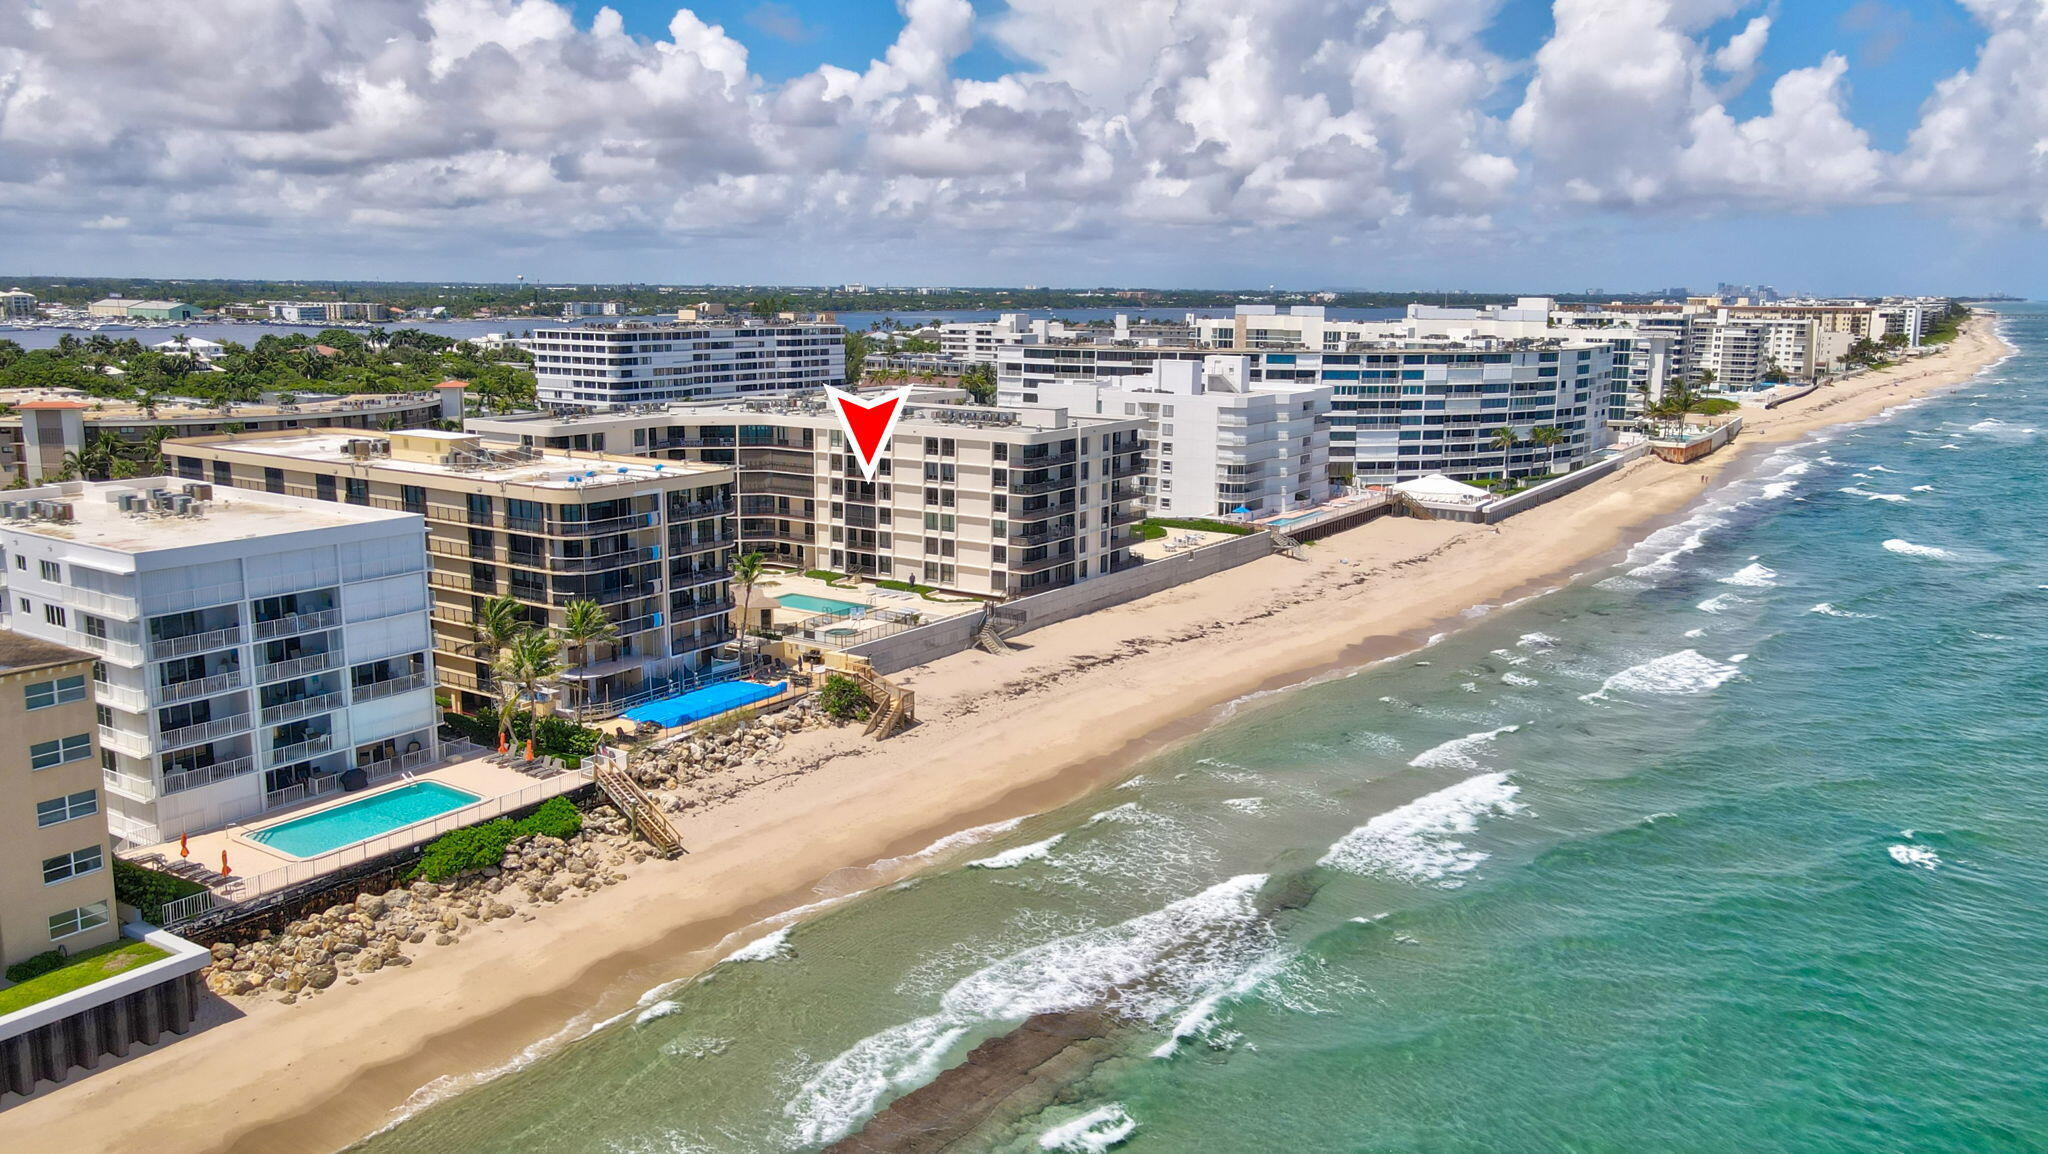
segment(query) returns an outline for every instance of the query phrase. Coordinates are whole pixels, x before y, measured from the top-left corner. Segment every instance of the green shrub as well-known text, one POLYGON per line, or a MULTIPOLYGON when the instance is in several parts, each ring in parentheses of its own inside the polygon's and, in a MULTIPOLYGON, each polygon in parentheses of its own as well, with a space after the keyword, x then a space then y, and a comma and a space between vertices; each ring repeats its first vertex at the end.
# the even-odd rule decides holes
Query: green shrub
POLYGON ((202 891, 205 887, 186 879, 139 866, 117 857, 113 864, 115 893, 118 901, 136 908, 144 921, 160 925, 163 904, 202 891))
POLYGON ((54 949, 29 957, 5 969, 5 975, 8 981, 16 983, 24 982, 62 968, 69 960, 63 952, 54 949))
POLYGON ((835 672, 828 676, 819 693, 819 702, 822 709, 836 721, 865 719, 875 707, 866 690, 857 680, 835 672))
POLYGON ((1696 402, 1694 411, 1703 415, 1720 415, 1739 410, 1741 406, 1739 402, 1723 398, 1712 398, 1696 402))
POLYGON ((532 814, 516 822, 503 818, 449 832, 429 843, 418 864, 408 877, 443 882, 462 873, 500 864, 511 841, 521 836, 542 835, 566 840, 581 831, 582 815, 566 798, 558 797, 545 802, 532 814))
MULTIPOLYGON (((602 742, 602 732, 558 717, 543 718, 535 733, 531 715, 523 713, 513 718, 514 741, 522 743, 530 736, 535 737, 536 753, 574 763, 593 754, 602 742)), ((448 724, 473 743, 495 749, 499 739, 496 719, 449 712, 443 715, 448 724)))

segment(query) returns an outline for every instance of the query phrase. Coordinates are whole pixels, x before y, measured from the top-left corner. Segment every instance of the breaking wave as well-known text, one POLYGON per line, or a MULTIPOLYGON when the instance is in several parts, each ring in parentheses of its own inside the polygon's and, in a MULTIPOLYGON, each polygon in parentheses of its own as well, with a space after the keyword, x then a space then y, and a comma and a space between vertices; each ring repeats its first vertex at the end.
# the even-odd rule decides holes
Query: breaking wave
POLYGON ((1582 696, 1582 702, 1603 699, 1616 692, 1671 696, 1696 694, 1713 690, 1740 672, 1736 665, 1713 660, 1690 648, 1632 666, 1607 678, 1599 690, 1582 696))
POLYGON ((1519 790, 1504 772, 1473 777, 1377 816, 1340 839, 1318 860, 1321 865, 1350 873, 1391 878, 1415 883, 1442 882, 1451 875, 1468 872, 1487 859, 1487 854, 1469 848, 1452 836, 1475 831, 1479 818, 1490 814, 1510 815, 1524 808, 1514 801, 1519 790))

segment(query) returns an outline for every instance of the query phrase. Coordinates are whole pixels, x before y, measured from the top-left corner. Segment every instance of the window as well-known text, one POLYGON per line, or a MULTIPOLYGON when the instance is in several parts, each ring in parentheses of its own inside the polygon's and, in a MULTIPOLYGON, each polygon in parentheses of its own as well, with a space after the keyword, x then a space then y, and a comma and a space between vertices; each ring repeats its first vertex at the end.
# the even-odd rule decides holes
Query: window
POLYGON ((369 505, 369 481, 364 478, 351 477, 345 479, 345 493, 347 502, 359 505, 369 505))
POLYGON ((81 629, 88 636, 103 639, 107 638, 108 634, 107 622, 104 618, 88 614, 81 614, 81 629))
POLYGON ((65 627, 67 623, 66 613, 63 607, 52 604, 46 604, 44 608, 44 615, 46 623, 61 627, 65 627))
POLYGON ((75 877, 96 873, 104 867, 104 850, 102 846, 94 845, 43 860, 42 866, 44 885, 52 885, 75 877))
POLYGON ((86 695, 85 679, 82 674, 44 682, 32 683, 25 686, 26 706, 27 710, 35 710, 83 700, 86 695))
POLYGON ((51 916, 48 922, 51 940, 56 940, 104 925, 108 919, 108 902, 103 901, 51 916))
POLYGON ((61 583, 62 579, 61 565, 55 561, 43 560, 38 563, 41 578, 47 581, 61 583))
POLYGON ((406 511, 416 513, 424 513, 426 504, 426 496, 424 487, 411 485, 400 485, 401 503, 406 511))
POLYGON ((317 475, 315 478, 316 496, 320 500, 333 502, 336 498, 336 492, 335 477, 328 475, 317 475))
POLYGON ((93 790, 86 790, 63 797, 37 802, 37 827, 45 827, 92 815, 97 812, 97 793, 93 790))
POLYGON ((90 756, 91 734, 79 734, 59 739, 36 743, 31 746, 31 764, 33 770, 40 770, 82 759, 90 756))
POLYGON ((223 486, 232 486, 233 482, 232 469, 228 462, 217 460, 212 462, 211 470, 214 483, 223 486))
POLYGON ((285 485, 283 472, 280 468, 265 467, 263 471, 264 487, 265 491, 282 494, 285 490, 285 485))

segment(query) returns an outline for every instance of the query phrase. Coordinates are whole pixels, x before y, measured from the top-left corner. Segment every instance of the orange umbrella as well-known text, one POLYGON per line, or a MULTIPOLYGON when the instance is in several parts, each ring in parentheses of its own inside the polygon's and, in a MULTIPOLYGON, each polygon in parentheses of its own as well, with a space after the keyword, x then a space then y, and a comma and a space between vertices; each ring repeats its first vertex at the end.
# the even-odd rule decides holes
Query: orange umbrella
POLYGON ((508 752, 509 745, 507 736, 505 732, 501 730, 499 736, 498 752, 501 754, 508 752))
POLYGON ((181 857, 185 857, 189 858, 190 854, 189 843, 189 834, 181 834, 180 841, 180 849, 181 857))
POLYGON ((534 739, 530 737, 526 740, 525 747, 525 760, 530 761, 535 759, 534 739))
POLYGON ((221 865, 220 872, 223 877, 231 876, 231 871, 229 866, 227 850, 223 849, 221 855, 221 865))

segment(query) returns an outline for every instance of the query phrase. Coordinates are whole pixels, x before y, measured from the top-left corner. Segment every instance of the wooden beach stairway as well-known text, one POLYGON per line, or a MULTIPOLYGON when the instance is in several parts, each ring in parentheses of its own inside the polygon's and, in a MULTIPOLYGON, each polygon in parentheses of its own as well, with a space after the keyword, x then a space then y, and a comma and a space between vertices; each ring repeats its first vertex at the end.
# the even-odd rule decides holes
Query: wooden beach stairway
POLYGON ((595 780, 606 797, 630 821, 637 832, 665 857, 672 857, 684 850, 678 833, 645 792, 619 768, 607 765, 595 771, 595 780))
POLYGON ((1275 530, 1271 534, 1274 548, 1276 553, 1297 560, 1303 559, 1302 542, 1284 533, 1275 530))
POLYGON ((863 733, 881 741, 914 721, 914 693, 895 685, 879 674, 869 670, 862 670, 856 675, 874 705, 863 733))

